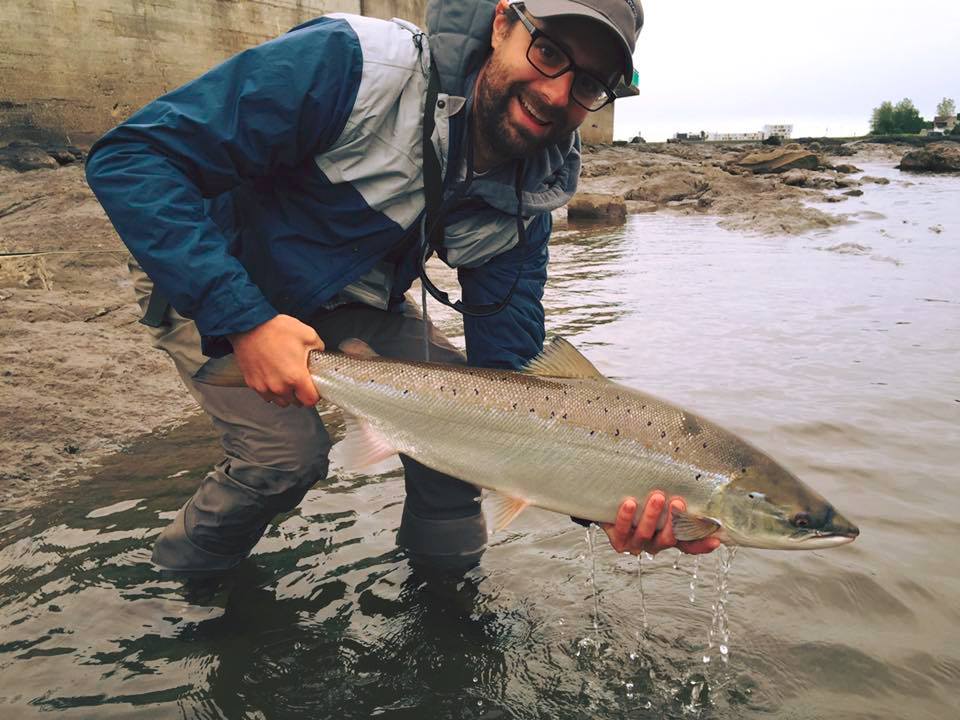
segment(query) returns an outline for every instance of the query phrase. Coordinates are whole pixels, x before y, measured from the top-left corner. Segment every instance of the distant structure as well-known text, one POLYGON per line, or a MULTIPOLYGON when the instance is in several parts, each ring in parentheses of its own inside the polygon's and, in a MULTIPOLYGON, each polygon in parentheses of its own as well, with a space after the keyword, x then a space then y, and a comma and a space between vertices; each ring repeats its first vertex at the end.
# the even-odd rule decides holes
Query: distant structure
POLYGON ((934 126, 932 130, 928 130, 925 134, 930 135, 941 135, 951 133, 958 124, 958 118, 959 116, 955 115, 953 116, 935 116, 933 123, 934 126))
POLYGON ((762 132, 749 132, 745 133, 712 133, 708 136, 710 141, 721 142, 761 141, 765 138, 762 132))
POLYGON ((765 139, 772 136, 776 136, 783 140, 790 139, 793 131, 793 124, 769 124, 764 126, 763 133, 765 139))
POLYGON ((673 137, 668 139, 667 143, 696 142, 704 142, 707 138, 707 134, 704 130, 698 133, 688 132, 676 132, 673 137))
POLYGON ((710 133, 708 140, 716 142, 752 142, 763 141, 771 137, 777 137, 782 140, 786 140, 791 138, 793 130, 793 124, 766 124, 761 132, 725 133, 710 133))

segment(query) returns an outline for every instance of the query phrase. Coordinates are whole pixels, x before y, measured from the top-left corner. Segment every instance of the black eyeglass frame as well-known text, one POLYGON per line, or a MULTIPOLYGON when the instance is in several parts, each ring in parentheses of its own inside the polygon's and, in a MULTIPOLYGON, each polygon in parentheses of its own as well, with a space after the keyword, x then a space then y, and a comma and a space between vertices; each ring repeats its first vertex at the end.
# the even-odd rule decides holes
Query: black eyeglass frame
POLYGON ((531 41, 526 53, 526 58, 530 64, 534 68, 544 76, 553 79, 572 71, 575 77, 574 82, 575 84, 577 74, 581 73, 600 85, 606 94, 606 100, 600 105, 594 108, 586 106, 576 98, 573 91, 574 83, 570 89, 570 97, 575 103, 589 112, 596 112, 618 99, 615 91, 593 74, 578 65, 570 58, 568 53, 553 39, 534 25, 522 10, 523 6, 522 2, 515 2, 508 6, 514 13, 531 36, 531 41), (558 72, 551 74, 544 71, 531 59, 530 54, 538 38, 543 38, 548 41, 567 59, 568 65, 558 72))

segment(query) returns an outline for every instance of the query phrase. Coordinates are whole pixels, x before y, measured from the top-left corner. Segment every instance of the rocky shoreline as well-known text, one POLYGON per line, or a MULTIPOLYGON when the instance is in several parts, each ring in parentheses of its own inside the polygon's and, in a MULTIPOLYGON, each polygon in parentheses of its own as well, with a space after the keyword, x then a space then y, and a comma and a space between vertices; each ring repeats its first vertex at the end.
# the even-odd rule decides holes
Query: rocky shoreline
MULTIPOLYGON (((98 460, 141 435, 183 422, 197 408, 166 357, 151 347, 138 318, 126 269, 126 252, 84 180, 81 148, 45 148, 24 144, 0 148, 0 410, 3 432, 0 442, 0 528, 4 510, 31 506, 61 480, 74 482, 88 474, 98 460)), ((890 145, 827 146, 813 143, 773 149, 732 145, 617 145, 585 148, 581 193, 570 208, 571 225, 580 206, 618 223, 631 213, 660 212, 716 216, 723 227, 746 232, 794 235, 844 222, 844 216, 830 211, 850 194, 868 192, 875 178, 857 176, 856 161, 897 164, 907 148, 890 145)), ((559 226, 567 221, 566 210, 556 216, 559 226)))

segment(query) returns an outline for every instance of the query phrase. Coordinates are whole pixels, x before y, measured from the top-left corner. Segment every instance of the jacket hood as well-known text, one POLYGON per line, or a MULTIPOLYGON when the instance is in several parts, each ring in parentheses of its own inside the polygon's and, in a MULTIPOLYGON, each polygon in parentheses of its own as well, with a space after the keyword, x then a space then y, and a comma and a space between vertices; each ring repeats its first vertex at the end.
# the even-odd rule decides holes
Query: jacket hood
MULTIPOLYGON (((496 0, 429 0, 426 10, 426 26, 431 55, 439 72, 441 93, 465 97, 473 92, 470 83, 490 51, 491 33, 496 0)), ((573 132, 562 142, 540 150, 534 157, 526 158, 523 185, 524 215, 531 215, 550 211, 566 204, 576 192, 581 163, 579 133, 573 132)), ((473 181, 471 195, 479 196, 501 211, 513 214, 517 212, 517 200, 514 185, 515 172, 511 164, 494 170, 473 181)))

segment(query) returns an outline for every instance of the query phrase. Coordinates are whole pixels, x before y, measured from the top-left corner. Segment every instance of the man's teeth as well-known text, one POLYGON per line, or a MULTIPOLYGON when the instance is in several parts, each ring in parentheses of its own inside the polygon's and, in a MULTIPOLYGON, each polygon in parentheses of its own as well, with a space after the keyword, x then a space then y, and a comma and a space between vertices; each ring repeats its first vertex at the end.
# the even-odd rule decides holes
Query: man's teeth
POLYGON ((527 112, 532 116, 539 122, 546 125, 548 121, 540 117, 522 98, 518 96, 518 100, 527 112))

